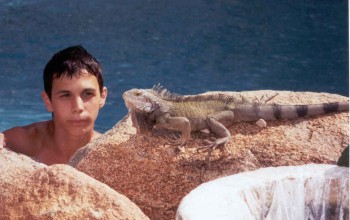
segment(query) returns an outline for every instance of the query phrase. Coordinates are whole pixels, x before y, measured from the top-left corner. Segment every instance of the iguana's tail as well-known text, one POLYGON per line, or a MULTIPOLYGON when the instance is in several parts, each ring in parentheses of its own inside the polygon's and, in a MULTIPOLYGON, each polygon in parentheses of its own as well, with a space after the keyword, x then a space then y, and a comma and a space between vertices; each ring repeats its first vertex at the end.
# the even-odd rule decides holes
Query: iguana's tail
POLYGON ((334 113, 338 112, 349 111, 349 102, 335 102, 331 103, 314 104, 298 105, 280 105, 276 104, 270 105, 241 105, 234 109, 234 116, 236 121, 256 121, 260 119, 268 120, 272 120, 293 119, 298 118, 318 115, 330 113, 334 113))

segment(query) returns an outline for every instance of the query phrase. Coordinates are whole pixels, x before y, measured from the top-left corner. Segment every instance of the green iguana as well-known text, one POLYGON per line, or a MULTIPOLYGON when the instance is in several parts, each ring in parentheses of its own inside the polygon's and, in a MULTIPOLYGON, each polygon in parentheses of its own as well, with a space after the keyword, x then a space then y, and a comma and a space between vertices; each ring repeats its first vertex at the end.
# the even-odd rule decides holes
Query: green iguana
POLYGON ((206 129, 213 133, 217 139, 213 142, 209 142, 208 147, 215 148, 220 145, 224 145, 230 140, 231 135, 227 127, 238 121, 277 120, 282 119, 292 119, 335 112, 349 111, 349 102, 338 102, 317 104, 295 105, 283 105, 252 102, 240 95, 230 95, 219 92, 215 92, 210 94, 188 95, 184 96, 171 93, 158 84, 151 89, 132 89, 124 92, 123 97, 128 108, 131 113, 133 124, 141 134, 151 130, 155 126, 181 132, 180 138, 172 137, 172 143, 176 145, 183 145, 189 140, 191 131, 198 131, 206 129))

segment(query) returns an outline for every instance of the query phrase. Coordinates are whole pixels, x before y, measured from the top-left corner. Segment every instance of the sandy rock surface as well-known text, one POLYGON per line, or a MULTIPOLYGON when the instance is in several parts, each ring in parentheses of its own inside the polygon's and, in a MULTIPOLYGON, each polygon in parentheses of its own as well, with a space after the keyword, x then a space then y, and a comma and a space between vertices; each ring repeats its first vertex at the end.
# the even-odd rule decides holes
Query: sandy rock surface
POLYGON ((124 196, 116 192, 105 184, 99 182, 85 174, 67 165, 58 165, 48 166, 34 161, 26 156, 17 154, 0 147, 0 220, 13 219, 61 219, 59 220, 71 219, 148 219, 137 206, 124 196))
MULTIPOLYGON (((229 128, 233 139, 224 148, 216 149, 212 153, 208 163, 208 151, 197 151, 198 147, 203 145, 204 139, 210 139, 211 135, 205 132, 195 132, 186 146, 180 150, 170 145, 164 136, 172 133, 167 131, 155 128, 149 135, 136 135, 136 130, 132 125, 131 118, 127 117, 106 133, 79 151, 72 157, 70 164, 83 172, 108 185, 129 198, 139 206, 146 215, 153 219, 174 219, 177 207, 182 197, 200 184, 217 178, 234 174, 241 172, 254 170, 262 167, 300 165, 310 163, 318 163, 335 164, 342 151, 348 143, 348 113, 330 114, 312 118, 280 121, 267 122, 266 127, 260 127, 253 122, 239 122, 229 128)), ((254 91, 241 93, 253 100, 264 100, 264 93, 271 97, 278 93, 269 103, 286 104, 303 104, 342 101, 348 101, 348 97, 323 93, 275 91, 254 91)))

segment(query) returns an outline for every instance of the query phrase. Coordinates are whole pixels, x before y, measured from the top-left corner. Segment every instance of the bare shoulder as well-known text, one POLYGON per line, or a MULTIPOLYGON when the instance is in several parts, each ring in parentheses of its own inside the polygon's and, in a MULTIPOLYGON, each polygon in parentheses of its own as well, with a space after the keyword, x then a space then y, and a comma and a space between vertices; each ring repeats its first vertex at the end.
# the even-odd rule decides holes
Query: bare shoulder
POLYGON ((47 129, 48 125, 49 122, 45 121, 46 122, 41 122, 35 123, 25 126, 20 126, 12 128, 3 132, 5 137, 5 147, 10 149, 16 152, 25 154, 29 156, 32 156, 37 151, 36 147, 40 141, 41 137, 47 133, 47 129))

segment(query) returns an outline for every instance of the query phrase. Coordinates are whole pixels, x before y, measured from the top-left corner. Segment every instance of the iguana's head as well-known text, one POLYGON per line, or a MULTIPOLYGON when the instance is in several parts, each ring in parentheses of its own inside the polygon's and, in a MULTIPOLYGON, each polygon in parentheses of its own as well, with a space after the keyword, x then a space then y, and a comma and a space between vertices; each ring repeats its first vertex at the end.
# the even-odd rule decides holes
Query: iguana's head
POLYGON ((123 98, 128 109, 132 111, 141 113, 145 114, 149 114, 153 112, 158 108, 159 108, 159 104, 160 98, 155 95, 157 94, 152 93, 152 90, 142 89, 132 89, 123 93, 123 98))

